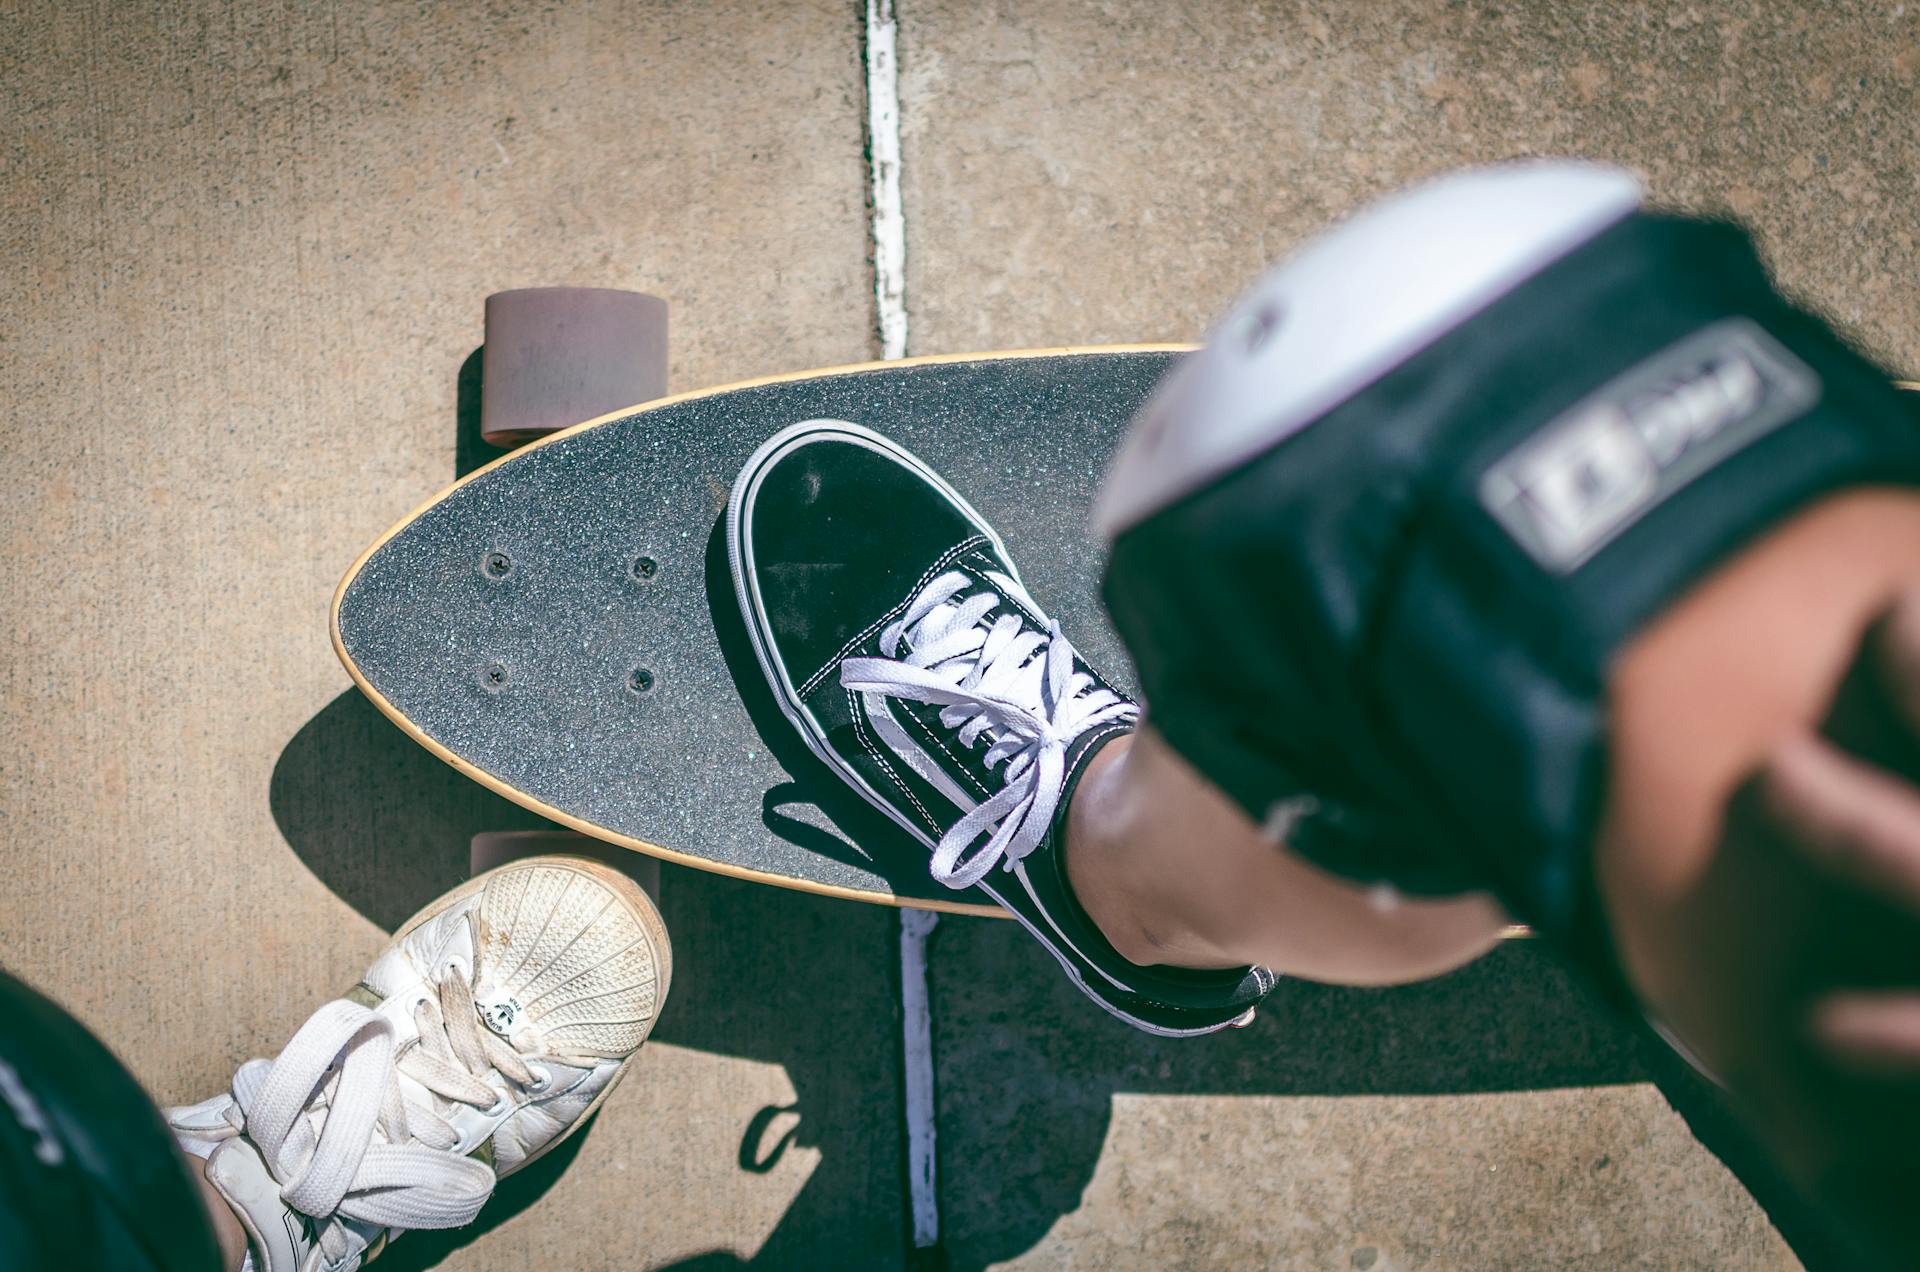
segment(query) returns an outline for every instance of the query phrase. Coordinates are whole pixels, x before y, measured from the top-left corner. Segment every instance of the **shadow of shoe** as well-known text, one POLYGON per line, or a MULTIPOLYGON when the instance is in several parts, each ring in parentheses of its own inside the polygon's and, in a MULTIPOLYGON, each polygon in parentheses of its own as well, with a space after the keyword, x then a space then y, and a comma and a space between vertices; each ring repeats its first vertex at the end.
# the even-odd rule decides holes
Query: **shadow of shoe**
POLYGON ((473 350, 461 364, 456 379, 455 478, 461 477, 509 452, 485 441, 481 433, 481 394, 484 371, 485 346, 481 345, 473 350))
POLYGON ((459 1229, 410 1231, 394 1241, 379 1257, 376 1265, 384 1272, 419 1272, 434 1267, 487 1232, 538 1202, 569 1168, 594 1129, 593 1120, 545 1156, 499 1182, 491 1198, 472 1223, 459 1229))
MULTIPOLYGON (((897 1258, 907 1206, 901 1160, 901 1117, 896 1094, 901 1069, 895 912, 890 909, 804 894, 672 867, 662 889, 661 908, 675 945, 675 988, 653 1036, 653 1042, 780 1066, 792 1088, 792 1100, 744 1112, 735 1139, 733 1167, 749 1178, 791 1168, 782 1159, 797 1148, 817 1153, 817 1160, 775 1228, 748 1262, 757 1267, 889 1267, 897 1258)), ((671 1266, 697 1268, 737 1267, 743 1261, 728 1251, 709 1251, 671 1266)))
POLYGON ((1356 990, 1283 979, 1249 1026, 1196 1040, 1150 1037, 1092 1009, 1025 932, 983 919, 949 919, 936 931, 930 964, 936 1027, 940 1192, 947 1249, 954 1268, 985 1268, 1031 1250, 1062 1216, 1077 1209, 1105 1148, 1117 1096, 1213 1096, 1437 1095, 1615 1084, 1645 1080, 1633 1038, 1531 942, 1507 942, 1478 962, 1438 980, 1394 989, 1356 990))
POLYGON ((284 748, 270 778, 269 805, 282 835, 314 875, 361 914, 389 932, 441 893, 468 877, 470 841, 480 831, 548 828, 551 823, 472 782, 407 738, 355 689, 340 694, 305 725, 284 748))

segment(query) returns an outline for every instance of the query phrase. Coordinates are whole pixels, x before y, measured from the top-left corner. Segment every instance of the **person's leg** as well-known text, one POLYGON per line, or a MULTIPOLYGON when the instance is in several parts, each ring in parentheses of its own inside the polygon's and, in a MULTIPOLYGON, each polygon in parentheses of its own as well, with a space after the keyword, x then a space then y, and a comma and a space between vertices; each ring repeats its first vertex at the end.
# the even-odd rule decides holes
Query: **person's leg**
POLYGON ((1734 795, 1783 747, 1819 731, 1867 627, 1907 589, 1920 585, 1920 493, 1867 491, 1838 496, 1786 524, 1695 589, 1632 642, 1615 665, 1611 714, 1612 786, 1595 858, 1618 955, 1657 1011, 1703 1012, 1707 1005, 1689 1003, 1689 953, 1703 936, 1688 913, 1715 880, 1716 859, 1734 850, 1722 835, 1734 795))
POLYGON ((1105 1008, 1147 1031, 1186 1036, 1238 1023, 1270 988, 1275 970, 1349 983, 1383 984, 1437 974, 1486 950, 1506 920, 1483 893, 1424 899, 1335 877, 1258 832, 1151 729, 1136 732, 1138 709, 1084 661, 1020 583, 1016 564, 989 524, 930 467, 879 433, 844 421, 796 423, 767 441, 746 463, 730 497, 725 534, 741 612, 776 701, 824 764, 927 846, 931 876, 955 889, 978 887, 1010 909, 1054 954, 1072 979, 1105 1008))
MULTIPOLYGON (((1634 978, 1663 1003, 1671 992, 1664 982, 1691 969, 1668 943, 1688 941, 1693 929, 1674 918, 1716 852, 1721 809, 1774 746, 1816 725, 1865 627, 1902 585, 1920 580, 1920 497, 1902 493, 1843 495, 1801 516, 1737 559, 1641 637, 1621 660, 1615 683, 1614 785, 1601 859, 1624 957, 1634 978)), ((1372 984, 1430 977, 1483 953, 1507 921, 1496 901, 1482 893, 1439 899, 1408 897, 1331 875, 1288 852, 1158 737, 1149 724, 1093 761, 1074 794, 1067 822, 1066 861, 1077 897, 1119 952, 1135 962, 1217 967, 1252 962, 1286 973, 1337 983, 1372 984)))
MULTIPOLYGON (((1880 1242, 1912 1247, 1903 1215, 1915 1178, 1908 1150, 1920 1129, 1910 1078, 1884 1073, 1889 1043, 1874 1040, 1876 1065, 1839 1065, 1816 1042, 1815 1000, 1838 989, 1901 985, 1920 946, 1920 924, 1891 879, 1796 856, 1742 829, 1743 800, 1758 773, 1787 784, 1808 780, 1799 747, 1823 728, 1867 628, 1896 598, 1920 586, 1920 494, 1869 490, 1835 496, 1793 518, 1712 574, 1628 645, 1611 681, 1612 785, 1595 863, 1609 925, 1626 977, 1647 1011, 1734 1089, 1765 1138, 1796 1175, 1859 1216, 1880 1242)), ((1124 956, 1139 961, 1202 965, 1249 960, 1316 979, 1362 983, 1430 975, 1478 953, 1497 932, 1501 911, 1484 896, 1380 905, 1382 893, 1329 875, 1285 852, 1149 728, 1105 751, 1083 777, 1068 814, 1067 865, 1080 901, 1124 956)), ((1920 630, 1920 605, 1898 615, 1920 630)), ((1854 744, 1842 721, 1837 740, 1854 744)))
POLYGON ((234 1211, 217 1187, 206 1175, 206 1162, 190 1159, 188 1167, 207 1214, 219 1252, 220 1266, 224 1272, 241 1272, 249 1249, 246 1233, 234 1211))
POLYGON ((1331 983, 1378 986, 1432 977, 1479 956, 1496 941, 1509 920, 1490 894, 1472 893, 1443 898, 1416 897, 1339 878, 1299 858, 1258 827, 1160 738, 1149 723, 1133 735, 1109 744, 1082 776, 1069 809, 1064 847, 1075 896, 1119 952, 1134 963, 1205 967, 1253 963, 1279 972, 1331 983))

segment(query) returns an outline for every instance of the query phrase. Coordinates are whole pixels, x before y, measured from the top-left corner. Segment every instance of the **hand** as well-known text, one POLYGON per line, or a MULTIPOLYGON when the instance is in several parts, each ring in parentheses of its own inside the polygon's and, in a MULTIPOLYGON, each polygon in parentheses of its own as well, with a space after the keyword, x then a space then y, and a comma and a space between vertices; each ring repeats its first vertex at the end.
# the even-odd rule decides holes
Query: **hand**
MULTIPOLYGON (((1920 731, 1920 593, 1905 597, 1869 634, 1835 704, 1822 737, 1797 739, 1776 751, 1763 778, 1763 797, 1775 830, 1814 870, 1895 910, 1920 917, 1920 731)), ((1806 1025, 1816 1048, 1832 1065, 1870 1079, 1920 1076, 1920 986, 1900 983, 1890 975, 1901 960, 1895 950, 1882 950, 1879 974, 1856 986, 1835 985, 1813 993, 1806 1025)))
POLYGON ((1920 1235, 1905 1217, 1920 1180, 1920 1033, 1920 593, 1907 596, 1869 630, 1820 729, 1781 743, 1725 810, 1720 850, 1676 917, 1693 930, 1691 973, 1659 1006, 1667 1022, 1724 1081, 1786 1166, 1827 1206, 1847 1216, 1889 1252, 1920 1252, 1920 1235))

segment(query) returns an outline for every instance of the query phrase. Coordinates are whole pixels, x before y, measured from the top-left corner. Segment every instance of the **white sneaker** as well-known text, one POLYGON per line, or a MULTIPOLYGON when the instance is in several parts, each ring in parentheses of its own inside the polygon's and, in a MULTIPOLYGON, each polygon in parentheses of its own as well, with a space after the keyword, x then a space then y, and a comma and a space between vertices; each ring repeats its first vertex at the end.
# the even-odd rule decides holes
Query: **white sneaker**
POLYGON ((481 875, 438 899, 400 929, 358 987, 312 1014, 275 1060, 253 1059, 238 1069, 230 1092, 166 1114, 184 1150, 207 1161, 206 1175, 231 1205, 250 1239, 246 1272, 351 1272, 406 1229, 460 1227, 473 1219, 499 1179, 540 1157, 577 1129, 608 1095, 647 1036, 669 989, 670 943, 657 911, 640 887, 612 868, 569 856, 519 860, 481 875))

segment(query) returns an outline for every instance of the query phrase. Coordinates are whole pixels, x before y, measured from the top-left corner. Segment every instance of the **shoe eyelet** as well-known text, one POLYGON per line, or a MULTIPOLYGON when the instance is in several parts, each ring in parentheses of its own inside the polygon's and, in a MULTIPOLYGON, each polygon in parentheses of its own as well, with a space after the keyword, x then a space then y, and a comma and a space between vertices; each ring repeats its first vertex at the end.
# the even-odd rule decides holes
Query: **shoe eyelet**
POLYGON ((538 1066, 529 1065, 529 1069, 532 1074, 532 1080, 526 1088, 530 1094, 541 1094, 551 1089, 554 1083, 552 1072, 538 1066))

